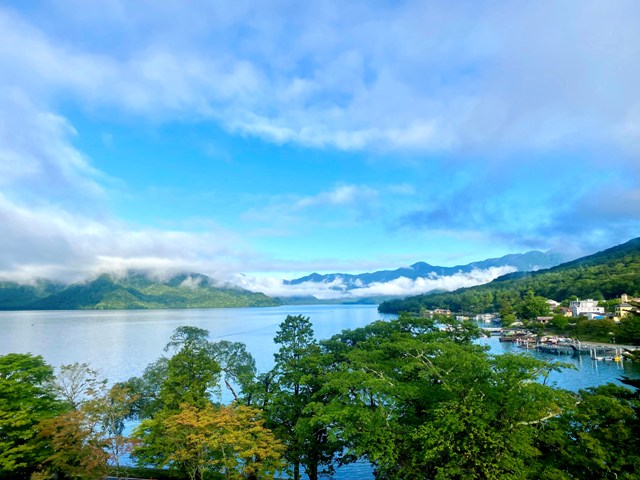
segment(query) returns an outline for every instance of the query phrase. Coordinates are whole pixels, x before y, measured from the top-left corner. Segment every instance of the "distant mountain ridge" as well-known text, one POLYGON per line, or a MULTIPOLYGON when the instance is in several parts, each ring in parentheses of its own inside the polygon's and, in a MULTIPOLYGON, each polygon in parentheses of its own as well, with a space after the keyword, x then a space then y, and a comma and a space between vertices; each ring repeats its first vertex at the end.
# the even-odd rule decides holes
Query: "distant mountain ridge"
POLYGON ((364 287, 376 283, 389 282, 404 277, 412 280, 436 276, 441 277, 498 267, 512 266, 519 272, 539 270, 555 266, 570 259, 566 255, 553 251, 542 252, 533 250, 522 254, 509 254, 504 256, 452 267, 433 266, 425 262, 418 262, 408 267, 404 267, 394 270, 385 270, 367 273, 355 274, 333 273, 324 275, 316 273, 284 282, 287 285, 297 285, 308 282, 317 283, 327 283, 338 282, 347 290, 364 287))
POLYGON ((485 305, 487 309, 498 310, 502 299, 521 298, 530 291, 537 295, 558 301, 574 298, 614 299, 624 293, 634 296, 640 296, 640 238, 635 238, 623 244, 546 269, 533 272, 516 272, 502 276, 486 284, 445 293, 426 294, 386 301, 379 305, 379 312, 394 313, 402 311, 418 311, 422 308, 447 308, 453 311, 469 311, 484 298, 492 298, 491 303, 485 305))
POLYGON ((256 293, 232 286, 219 286, 206 275, 192 273, 175 275, 163 281, 151 279, 144 273, 134 273, 123 276, 104 274, 90 281, 68 285, 39 279, 34 285, 23 285, 12 282, 0 282, 0 310, 68 310, 91 309, 148 309, 277 306, 279 302, 261 293, 256 293))

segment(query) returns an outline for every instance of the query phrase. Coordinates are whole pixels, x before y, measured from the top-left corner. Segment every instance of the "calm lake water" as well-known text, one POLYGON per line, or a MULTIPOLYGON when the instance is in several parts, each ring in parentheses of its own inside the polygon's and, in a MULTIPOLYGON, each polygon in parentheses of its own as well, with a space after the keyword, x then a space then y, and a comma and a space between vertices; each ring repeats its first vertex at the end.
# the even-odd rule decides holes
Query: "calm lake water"
MULTIPOLYGON (((142 374, 146 366, 161 356, 165 345, 175 328, 185 325, 208 329, 211 338, 243 342, 255 358, 259 371, 264 372, 273 367, 273 354, 278 350, 272 339, 286 315, 302 315, 310 317, 317 339, 325 339, 343 330, 360 327, 379 319, 388 319, 394 316, 378 314, 376 306, 315 305, 311 306, 288 306, 261 308, 124 311, 50 311, 0 312, 0 355, 11 353, 30 353, 42 355, 49 364, 56 366, 78 362, 86 362, 111 382, 121 381, 142 374)), ((629 363, 597 362, 585 357, 554 356, 534 353, 542 358, 570 363, 578 368, 553 374, 550 380, 560 387, 576 391, 580 389, 610 382, 619 383, 617 379, 624 375, 640 379, 640 366, 629 363)), ((368 465, 356 464, 343 467, 333 478, 343 480, 374 478, 368 465)), ((489 346, 492 353, 523 352, 513 344, 500 343, 496 337, 480 340, 489 346)))

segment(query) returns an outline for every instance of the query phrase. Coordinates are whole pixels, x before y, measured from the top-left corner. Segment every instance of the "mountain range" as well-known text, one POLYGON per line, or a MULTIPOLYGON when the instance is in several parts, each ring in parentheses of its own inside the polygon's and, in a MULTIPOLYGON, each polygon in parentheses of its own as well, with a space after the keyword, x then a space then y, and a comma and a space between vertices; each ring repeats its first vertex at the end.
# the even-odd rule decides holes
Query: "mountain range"
POLYGON ((0 282, 0 310, 59 310, 100 309, 148 309, 275 306, 281 303, 263 294, 251 292, 234 286, 220 286, 206 275, 198 274, 179 274, 163 280, 155 280, 143 273, 133 273, 122 276, 103 274, 90 281, 68 285, 46 280, 39 280, 29 285, 22 285, 12 282, 0 282))
POLYGON ((530 272, 516 272, 505 275, 485 284, 445 293, 424 294, 400 299, 386 301, 380 304, 379 311, 386 313, 396 313, 402 311, 418 311, 422 308, 445 308, 455 311, 497 311, 503 301, 512 302, 517 301, 530 293, 558 301, 580 298, 613 299, 624 293, 634 296, 640 296, 640 237, 625 243, 551 268, 530 272))
MULTIPOLYGON (((41 279, 29 284, 0 281, 0 310, 49 310, 199 308, 268 306, 302 303, 323 303, 312 295, 273 298, 228 284, 222 285, 205 275, 196 273, 185 273, 164 279, 155 279, 145 272, 131 272, 125 275, 103 274, 94 279, 69 285, 58 282, 41 279)), ((532 251, 522 254, 512 254, 454 267, 434 266, 424 262, 415 263, 409 267, 358 274, 344 274, 338 273, 322 275, 315 273, 282 283, 293 287, 304 284, 321 285, 342 294, 323 301, 333 303, 377 303, 398 296, 364 292, 367 287, 401 279, 439 279, 502 267, 508 267, 514 271, 531 271, 557 264, 567 257, 555 252, 532 251)))
POLYGON ((435 266, 424 262, 418 262, 406 267, 390 270, 384 270, 367 273, 355 274, 336 273, 324 274, 313 273, 306 276, 283 282, 287 285, 299 285, 305 283, 336 283, 336 289, 347 290, 362 288, 378 283, 384 283, 403 278, 414 280, 421 278, 443 277, 467 273, 478 270, 485 270, 498 267, 511 267, 518 272, 539 270, 558 265, 571 259, 566 255, 552 250, 547 252, 537 251, 531 251, 521 254, 509 254, 504 256, 452 267, 435 266))

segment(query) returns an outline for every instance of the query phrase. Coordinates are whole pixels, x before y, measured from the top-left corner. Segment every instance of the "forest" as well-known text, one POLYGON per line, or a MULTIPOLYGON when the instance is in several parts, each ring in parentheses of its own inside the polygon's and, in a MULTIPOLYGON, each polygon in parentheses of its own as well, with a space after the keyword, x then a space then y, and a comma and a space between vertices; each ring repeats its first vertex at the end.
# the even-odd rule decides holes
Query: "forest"
POLYGON ((406 298, 384 301, 378 309, 382 313, 419 312, 421 308, 431 309, 443 308, 462 313, 474 313, 497 312, 507 304, 517 309, 530 292, 538 296, 566 303, 577 298, 590 298, 598 300, 618 298, 625 293, 632 297, 640 297, 640 239, 634 239, 624 244, 549 269, 532 272, 518 272, 506 275, 486 284, 454 291, 420 295, 406 298))
POLYGON ((447 319, 445 325, 426 318, 404 314, 395 320, 381 321, 316 341, 309 317, 287 315, 273 340, 279 347, 272 370, 258 374, 253 358, 241 342, 210 341, 207 330, 189 326, 178 327, 168 340, 164 354, 138 377, 110 385, 86 364, 65 365, 55 369, 41 357, 28 354, 10 354, 0 357, 0 479, 99 479, 108 474, 122 479, 129 475, 160 479, 245 479, 300 478, 303 473, 313 480, 355 460, 370 462, 376 479, 640 479, 640 397, 637 380, 623 379, 627 387, 611 384, 572 393, 549 384, 548 373, 564 367, 523 354, 492 355, 475 341, 481 333, 475 325, 447 319), (221 403, 222 390, 234 401, 221 403))

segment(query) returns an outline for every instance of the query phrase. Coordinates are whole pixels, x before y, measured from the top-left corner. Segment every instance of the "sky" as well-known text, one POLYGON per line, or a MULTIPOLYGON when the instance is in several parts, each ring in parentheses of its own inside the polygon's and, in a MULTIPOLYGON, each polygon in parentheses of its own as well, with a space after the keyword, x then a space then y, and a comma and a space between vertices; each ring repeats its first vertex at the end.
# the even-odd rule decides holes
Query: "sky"
POLYGON ((406 266, 419 261, 448 267, 533 249, 591 253, 640 236, 640 5, 636 0, 439 1, 227 1, 26 0, 0 2, 0 278, 22 281, 45 277, 73 282, 101 272, 148 269, 159 272, 192 271, 273 293, 283 281, 315 272, 362 272, 406 266))

